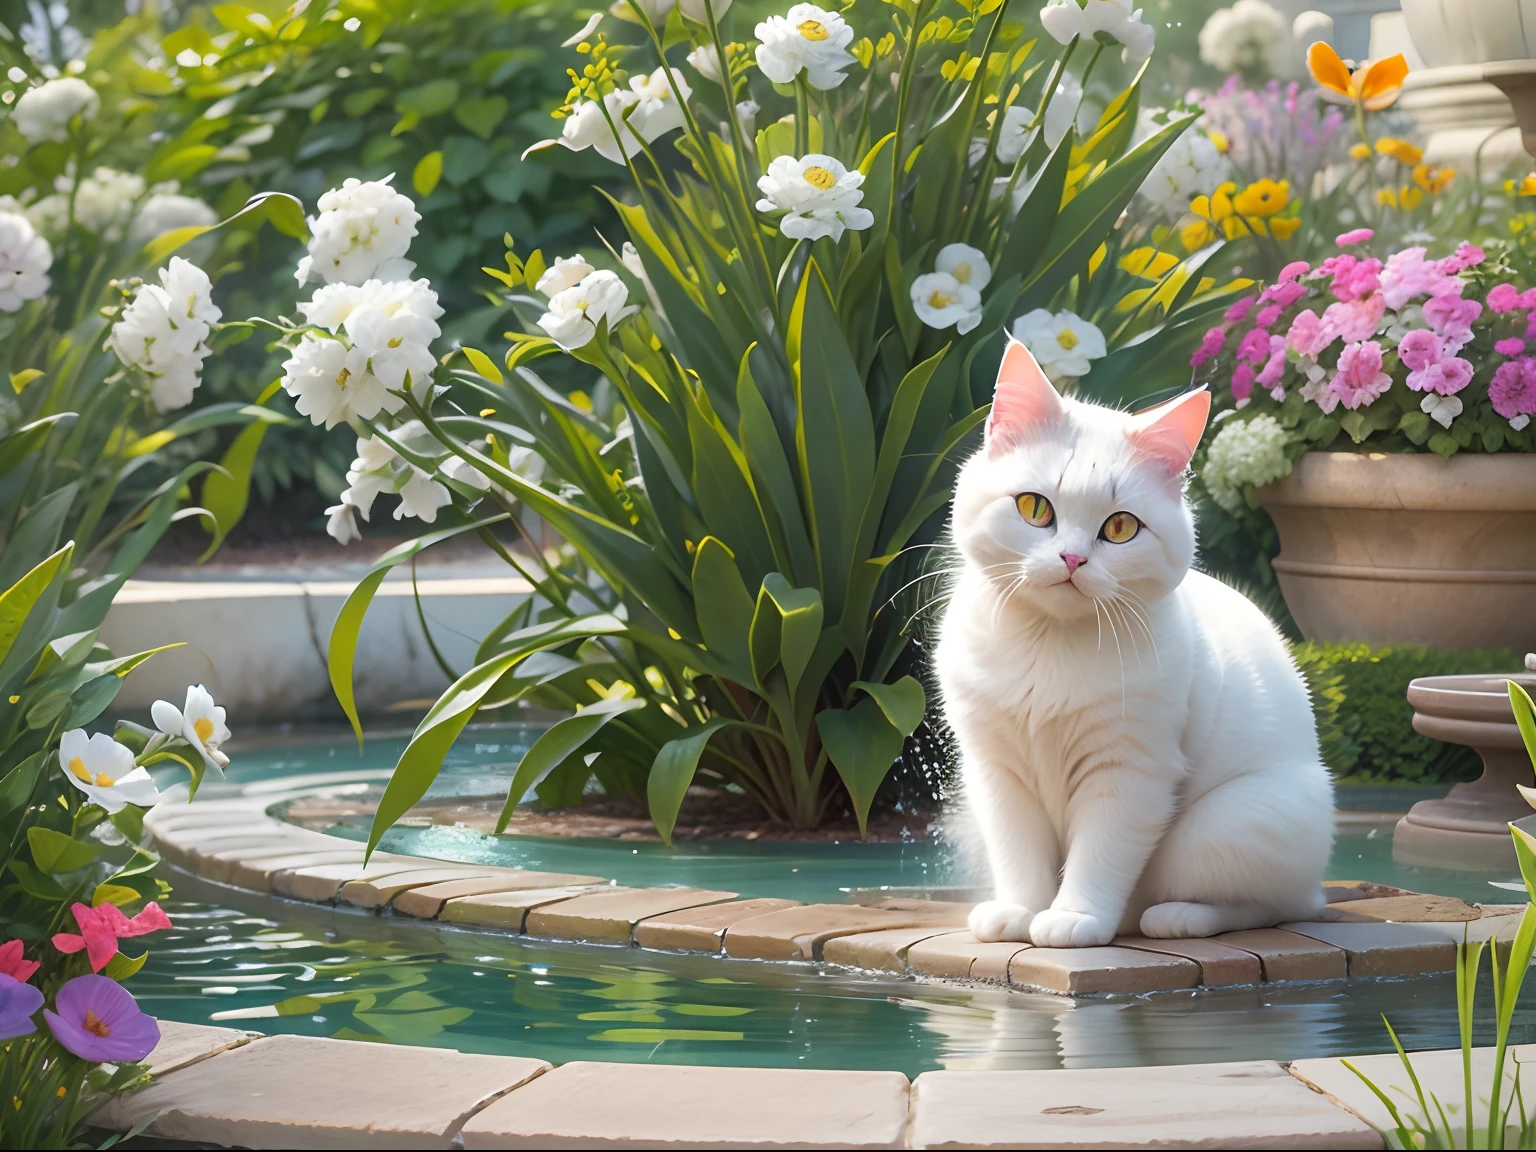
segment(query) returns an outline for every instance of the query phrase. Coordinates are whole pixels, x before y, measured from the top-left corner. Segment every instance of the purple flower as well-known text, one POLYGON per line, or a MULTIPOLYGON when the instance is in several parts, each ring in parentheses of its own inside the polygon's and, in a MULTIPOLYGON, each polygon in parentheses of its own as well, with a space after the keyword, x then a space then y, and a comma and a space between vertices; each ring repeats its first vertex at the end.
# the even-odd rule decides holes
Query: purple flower
POLYGON ((1364 341, 1374 335, 1384 315, 1385 303, 1382 295, 1374 292, 1368 295, 1329 305, 1322 317, 1323 326, 1329 331, 1336 334, 1347 343, 1364 341))
POLYGON ((1386 299, 1387 307, 1395 311, 1400 309, 1411 300, 1424 295, 1442 295, 1460 293, 1460 283, 1446 268, 1443 262, 1426 260, 1424 247, 1415 247, 1402 250, 1389 256, 1380 277, 1382 292, 1386 299))
POLYGON ((1485 252, 1479 247, 1469 242, 1464 242, 1459 245, 1454 254, 1446 259, 1445 263, 1449 271, 1459 272, 1482 262, 1485 258, 1485 252))
POLYGON ((43 994, 35 987, 0 973, 0 1041, 7 1040, 32 1033, 36 1030, 33 1016, 44 1000, 43 994))
POLYGON ((55 1011, 44 1011, 44 1017, 56 1040, 74 1055, 93 1063, 125 1063, 141 1060, 151 1052, 159 1042, 160 1032, 156 1021, 140 1010, 132 995, 117 982, 107 977, 93 974, 73 978, 60 988, 55 998, 55 1011))
POLYGON ((1522 428, 1529 422, 1529 416, 1536 413, 1536 361, 1529 356, 1502 364, 1495 372, 1489 387, 1489 397, 1494 409, 1500 416, 1522 428))
POLYGON ((1473 364, 1457 356, 1446 356, 1421 370, 1410 373, 1406 380, 1407 386, 1413 391, 1430 392, 1445 396, 1453 395, 1467 386, 1474 373, 1473 364))
POLYGON ((1516 337, 1509 337, 1495 342, 1495 351, 1502 355, 1511 357, 1520 355, 1525 351, 1526 345, 1523 339, 1516 337))
POLYGON ((1307 309, 1297 315, 1294 319, 1288 333, 1289 344, 1299 355, 1315 357, 1332 342, 1336 334, 1326 326, 1313 310, 1307 309))
POLYGON ((1501 314, 1513 311, 1522 306, 1522 294, 1510 283, 1501 283, 1492 288, 1487 294, 1487 305, 1490 311, 1497 314, 1501 314))
POLYGON ((1308 288, 1304 285, 1293 280, 1282 282, 1265 289, 1260 298, 1261 303, 1267 303, 1271 302, 1283 309, 1289 307, 1308 293, 1308 288))
POLYGON ((1242 298, 1230 306, 1225 314, 1225 320, 1230 323, 1239 323, 1246 319, 1256 300, 1255 296, 1250 295, 1242 298))

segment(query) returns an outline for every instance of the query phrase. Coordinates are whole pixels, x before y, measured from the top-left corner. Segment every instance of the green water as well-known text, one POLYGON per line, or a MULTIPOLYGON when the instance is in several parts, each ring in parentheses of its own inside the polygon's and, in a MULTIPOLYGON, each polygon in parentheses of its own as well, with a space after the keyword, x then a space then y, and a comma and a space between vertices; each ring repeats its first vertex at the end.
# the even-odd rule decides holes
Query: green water
MULTIPOLYGON (((1296 1058, 1391 1050, 1379 1017, 1385 1011, 1410 1049, 1457 1044, 1453 980, 1448 976, 1069 1000, 990 988, 962 989, 860 975, 815 964, 773 964, 521 939, 353 910, 301 904, 215 885, 175 872, 174 929, 151 938, 151 959, 131 985, 148 1011, 173 1020, 566 1060, 577 1059, 899 1070, 911 1075, 936 1068, 1052 1068, 1296 1058)), ((711 884, 749 893, 841 900, 847 888, 963 881, 951 859, 931 844, 808 846, 740 842, 669 852, 656 845, 609 841, 507 840, 441 828, 400 830, 389 843, 451 858, 603 874, 627 883, 711 884)), ((1376 880, 1485 900, 1502 898, 1482 877, 1404 869, 1390 860, 1390 825, 1352 829, 1339 837, 1329 874, 1376 880)), ((239 752, 229 776, 240 784, 300 773, 391 766, 401 742, 371 741, 362 761, 346 741, 319 740, 239 752)), ((526 732, 499 730, 466 736, 451 758, 436 794, 483 795, 502 787, 527 741, 526 732)), ((1517 1013, 1512 1040, 1536 1042, 1536 1006, 1517 1013)))

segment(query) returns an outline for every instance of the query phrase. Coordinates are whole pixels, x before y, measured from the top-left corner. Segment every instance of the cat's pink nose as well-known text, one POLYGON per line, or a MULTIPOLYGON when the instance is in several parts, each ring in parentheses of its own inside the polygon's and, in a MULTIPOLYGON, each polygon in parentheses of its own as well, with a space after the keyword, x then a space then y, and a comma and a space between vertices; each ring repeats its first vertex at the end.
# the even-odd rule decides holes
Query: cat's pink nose
POLYGON ((1086 561, 1086 557, 1066 552, 1060 554, 1069 571, 1069 576, 1074 573, 1078 567, 1086 561))

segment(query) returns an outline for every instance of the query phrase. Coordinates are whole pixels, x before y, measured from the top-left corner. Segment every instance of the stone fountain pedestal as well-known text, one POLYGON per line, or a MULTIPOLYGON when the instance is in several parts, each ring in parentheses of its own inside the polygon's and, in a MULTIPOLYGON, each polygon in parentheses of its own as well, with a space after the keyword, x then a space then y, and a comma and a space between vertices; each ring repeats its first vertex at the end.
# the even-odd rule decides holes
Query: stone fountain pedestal
POLYGON ((1483 760, 1484 771, 1476 781, 1455 785, 1444 798, 1419 802, 1397 823, 1393 844, 1393 858, 1404 864, 1467 870, 1508 872, 1518 866, 1507 824, 1534 816, 1531 807, 1520 796, 1515 786, 1533 784, 1533 770, 1508 701, 1506 681, 1512 679, 1530 691, 1536 690, 1536 675, 1518 674, 1510 676, 1474 675, 1428 677, 1413 680, 1406 694, 1415 711, 1412 727, 1424 736, 1473 748, 1483 760))

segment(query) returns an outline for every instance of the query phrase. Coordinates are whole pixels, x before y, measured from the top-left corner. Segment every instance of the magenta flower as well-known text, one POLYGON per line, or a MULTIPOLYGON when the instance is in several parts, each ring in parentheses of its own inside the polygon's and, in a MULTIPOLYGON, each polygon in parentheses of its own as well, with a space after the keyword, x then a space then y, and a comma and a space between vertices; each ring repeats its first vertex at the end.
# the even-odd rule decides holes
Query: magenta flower
POLYGON ((172 927, 170 920, 156 902, 151 902, 140 912, 130 919, 115 905, 105 903, 93 908, 78 902, 72 906, 72 912, 81 930, 81 934, 59 933, 54 936, 52 942, 59 951, 68 955, 86 949, 93 972, 100 972, 118 951, 117 939, 134 937, 172 927))
POLYGON ((1495 286, 1487 292, 1486 302, 1490 311, 1497 314, 1507 313, 1522 307, 1522 295, 1512 284, 1502 283, 1495 286))
POLYGON ((1366 296, 1332 304, 1325 310, 1322 319, 1323 327, 1347 343, 1364 342, 1375 334, 1385 313, 1385 301, 1380 293, 1373 293, 1366 296))
POLYGON ((1447 258, 1445 262, 1448 271, 1459 272, 1482 262, 1485 258, 1485 252, 1479 247, 1469 242, 1463 242, 1457 248, 1452 256, 1447 258))
POLYGON ((1299 313, 1293 320, 1287 336, 1290 345, 1299 355, 1315 357, 1334 340, 1334 334, 1324 324, 1314 311, 1307 309, 1299 313))
POLYGON ((1282 309, 1287 308, 1308 294, 1309 290, 1303 283, 1293 281, 1276 284, 1266 288, 1260 296, 1260 303, 1273 303, 1282 309))
POLYGON ((1495 351, 1502 355, 1510 357, 1517 356, 1525 351, 1526 345, 1523 339, 1516 337, 1511 337, 1495 341, 1495 351))
POLYGON ((1261 308, 1253 320, 1259 328, 1267 329, 1274 325, 1282 313, 1282 306, 1276 302, 1261 308))
POLYGON ((1279 274, 1278 281, 1283 284, 1294 281, 1299 277, 1310 271, 1310 265, 1305 261, 1294 261, 1284 266, 1279 274))
POLYGON ((1224 327, 1217 326, 1207 330, 1200 345, 1191 358, 1191 366, 1197 368, 1220 353, 1225 344, 1226 334, 1224 327))
POLYGON ((1350 246, 1369 242, 1374 236, 1374 231, 1369 228, 1357 228, 1341 234, 1336 237, 1336 244, 1340 247, 1350 246))
POLYGON ((0 946, 0 973, 22 982, 28 981, 40 966, 39 962, 26 960, 24 956, 24 945, 20 939, 14 939, 0 946))
POLYGON ((1382 263, 1374 258, 1362 260, 1348 254, 1327 258, 1321 267, 1322 272, 1333 276, 1331 291, 1339 301, 1353 301, 1376 292, 1380 286, 1380 274, 1383 269, 1382 263))
POLYGON ((1495 372, 1489 387, 1489 397, 1495 411, 1518 429, 1526 426, 1532 414, 1536 414, 1536 361, 1529 357, 1502 363, 1495 372))
POLYGON ((1285 337, 1274 335, 1270 337, 1269 357, 1256 378, 1258 384, 1268 389, 1274 388, 1282 378, 1287 362, 1287 342, 1285 337))
POLYGON ((1270 343, 1269 333, 1260 328, 1254 328, 1245 334, 1238 347, 1237 358, 1241 361, 1256 366, 1265 362, 1269 355, 1270 343))
POLYGON ((1372 340, 1348 344, 1340 354, 1337 372, 1330 384, 1330 388, 1346 408, 1353 410, 1370 404, 1391 386, 1391 377, 1382 370, 1383 359, 1382 350, 1378 342, 1372 340))
POLYGON ((1444 344, 1440 336, 1428 329, 1416 329, 1407 333, 1399 344, 1398 350, 1401 361, 1411 370, 1422 370, 1439 361, 1445 354, 1444 344))
POLYGON ((56 1040, 74 1055, 93 1063, 128 1063, 143 1059, 159 1044, 160 1032, 157 1022, 141 1010, 131 994, 117 982, 105 976, 83 975, 66 982, 55 996, 55 1011, 44 1011, 44 1017, 56 1040))
POLYGON ((1477 301, 1464 299, 1458 294, 1441 294, 1433 297, 1423 305, 1424 318, 1431 328, 1446 340, 1448 352, 1456 352, 1471 339, 1471 325, 1482 313, 1482 305, 1477 301))
POLYGON ((1520 294, 1518 307, 1522 309, 1536 309, 1536 288, 1531 288, 1520 294))
POLYGON ((36 1029, 33 1017, 44 1001, 43 994, 34 986, 0 973, 0 1042, 33 1033, 36 1029))
POLYGON ((1231 378, 1230 385, 1234 397, 1240 404, 1248 400, 1251 395, 1256 375, 1256 370, 1251 364, 1243 363, 1236 368, 1231 378))
POLYGON ((1228 308, 1225 314, 1225 320, 1230 323, 1239 323, 1245 320, 1255 303, 1257 297, 1250 295, 1238 300, 1228 308))

